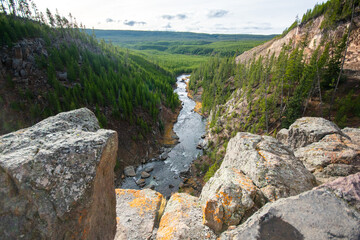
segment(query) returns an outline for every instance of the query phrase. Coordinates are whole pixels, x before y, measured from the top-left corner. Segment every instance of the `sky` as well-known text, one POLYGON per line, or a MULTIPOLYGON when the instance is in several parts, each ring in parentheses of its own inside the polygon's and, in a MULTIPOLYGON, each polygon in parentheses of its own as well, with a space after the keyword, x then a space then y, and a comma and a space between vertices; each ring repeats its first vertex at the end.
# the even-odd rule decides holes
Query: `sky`
POLYGON ((58 9, 60 15, 68 16, 69 12, 76 18, 78 23, 83 23, 87 28, 104 29, 131 30, 170 31, 231 34, 278 34, 293 23, 298 15, 300 19, 306 10, 312 8, 317 3, 324 2, 320 0, 207 0, 99 0, 34 0, 39 10, 45 13, 46 8, 49 8, 53 14, 58 9))

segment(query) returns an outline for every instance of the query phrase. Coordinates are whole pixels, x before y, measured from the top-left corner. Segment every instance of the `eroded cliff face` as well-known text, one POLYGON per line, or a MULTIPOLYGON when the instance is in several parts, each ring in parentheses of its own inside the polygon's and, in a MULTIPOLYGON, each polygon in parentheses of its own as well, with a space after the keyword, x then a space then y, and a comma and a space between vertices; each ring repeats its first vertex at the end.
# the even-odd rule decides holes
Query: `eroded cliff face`
POLYGON ((101 129, 95 116, 89 109, 83 108, 61 114, 48 118, 29 128, 20 130, 0 137, 0 230, 4 239, 113 239, 115 234, 116 226, 115 216, 114 169, 118 144, 116 131, 101 129))
MULTIPOLYGON (((324 16, 319 17, 293 29, 282 38, 276 38, 241 54, 236 58, 236 62, 249 62, 254 57, 265 56, 269 53, 274 53, 277 57, 280 53, 283 45, 289 45, 293 48, 301 43, 305 43, 304 51, 304 55, 306 55, 310 58, 315 49, 325 41, 326 42, 331 41, 338 42, 348 30, 350 22, 339 23, 335 29, 328 30, 324 31, 321 27, 324 20, 324 16)), ((360 16, 354 17, 348 50, 344 66, 345 69, 360 71, 360 16)), ((355 15, 360 12, 359 6, 355 11, 355 15)))

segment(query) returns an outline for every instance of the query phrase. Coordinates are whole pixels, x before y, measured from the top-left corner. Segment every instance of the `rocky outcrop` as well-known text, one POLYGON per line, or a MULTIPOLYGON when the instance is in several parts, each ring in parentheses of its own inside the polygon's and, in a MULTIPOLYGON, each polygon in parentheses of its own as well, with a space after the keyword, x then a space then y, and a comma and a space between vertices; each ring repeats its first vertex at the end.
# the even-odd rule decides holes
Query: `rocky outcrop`
POLYGON ((114 239, 116 227, 115 215, 114 170, 117 148, 117 135, 115 131, 100 129, 95 115, 87 109, 83 108, 69 112, 62 113, 44 120, 29 128, 20 130, 0 137, 0 231, 4 239, 114 239))
MULTIPOLYGON (((313 173, 319 183, 329 182, 339 177, 349 175, 360 171, 360 129, 347 128, 342 131, 333 123, 322 118, 313 118, 307 117, 299 119, 292 124, 288 130, 288 134, 285 138, 283 133, 282 135, 276 137, 286 144, 289 144, 294 150, 295 156, 304 163, 307 169, 313 173)), ((287 130, 281 130, 280 133, 287 130)))
MULTIPOLYGON (((12 81, 19 84, 23 84, 28 85, 30 81, 41 82, 40 78, 29 77, 29 75, 34 75, 39 76, 40 71, 37 69, 36 56, 43 56, 47 59, 48 54, 44 47, 46 42, 40 38, 36 38, 34 39, 25 39, 20 41, 15 45, 11 51, 0 51, 0 75, 6 76, 6 70, 7 68, 13 77, 12 81)), ((43 83, 45 83, 46 79, 42 79, 43 83)))
POLYGON ((261 190, 268 200, 273 201, 280 198, 292 196, 308 190, 315 186, 315 179, 299 160, 296 159, 292 151, 272 137, 266 136, 262 136, 241 132, 229 141, 226 154, 219 171, 225 168, 235 168, 244 173, 261 190))
POLYGON ((200 198, 203 208, 203 214, 204 224, 208 226, 216 232, 218 233, 230 226, 237 225, 241 222, 241 220, 249 216, 255 212, 266 203, 265 199, 259 188, 256 187, 251 180, 238 170, 234 169, 224 168, 224 169, 217 171, 215 175, 207 182, 202 191, 200 198))
POLYGON ((304 117, 296 120, 289 128, 286 137, 285 130, 279 131, 280 135, 278 140, 283 142, 284 144, 288 145, 293 149, 306 146, 314 142, 317 142, 323 138, 327 135, 334 134, 345 135, 341 131, 339 127, 334 123, 322 118, 310 117, 304 117), (282 135, 285 134, 285 137, 282 135))
POLYGON ((293 196, 311 189, 315 186, 315 179, 299 160, 296 159, 291 150, 272 137, 255 135, 248 133, 238 133, 235 137, 230 140, 227 148, 227 152, 221 166, 214 176, 207 182, 203 189, 200 197, 203 209, 204 219, 204 223, 216 232, 220 232, 230 226, 237 225, 256 211, 268 201, 274 201, 280 198, 293 196))
POLYGON ((359 206, 360 178, 360 173, 355 175, 340 179, 335 182, 301 194, 297 196, 279 200, 275 202, 267 204, 243 224, 232 230, 223 233, 219 238, 223 240, 228 239, 245 239, 249 240, 268 239, 292 239, 296 240, 309 239, 359 239, 360 235, 360 215, 358 211, 352 207, 349 202, 359 206))
MULTIPOLYGON (((358 239, 360 232, 358 228, 360 221, 360 173, 343 178, 316 188, 316 181, 314 177, 294 153, 293 149, 285 144, 290 143, 294 148, 296 154, 298 150, 310 148, 306 151, 310 153, 314 145, 321 143, 327 145, 329 154, 337 154, 337 151, 348 151, 341 153, 343 157, 350 152, 343 147, 336 145, 339 141, 349 147, 358 143, 360 139, 358 135, 359 129, 346 128, 342 131, 334 124, 323 119, 311 118, 304 118, 297 121, 289 130, 284 129, 279 132, 281 142, 269 136, 261 136, 243 132, 239 133, 229 141, 226 154, 219 169, 203 188, 199 198, 182 193, 173 194, 166 207, 157 230, 156 218, 160 215, 158 208, 160 200, 152 201, 148 207, 144 196, 136 195, 142 191, 128 190, 118 190, 124 202, 117 208, 122 228, 118 226, 118 239, 188 239, 244 239, 358 239), (334 143, 337 147, 330 148, 334 143), (143 216, 141 222, 139 215, 143 216)), ((158 198, 155 192, 148 190, 153 198, 158 198)))
POLYGON ((156 235, 153 235, 154 228, 158 225, 161 215, 166 205, 166 201, 163 196, 159 193, 149 189, 143 190, 121 189, 116 189, 116 208, 117 230, 115 238, 117 240, 127 239, 128 240, 137 240, 154 239, 156 235))
POLYGON ((198 198, 189 195, 184 193, 176 193, 171 196, 165 209, 164 214, 161 219, 159 228, 157 232, 157 240, 184 239, 196 239, 200 240, 207 239, 216 239, 216 235, 206 226, 202 224, 202 213, 201 208, 198 202, 198 198))

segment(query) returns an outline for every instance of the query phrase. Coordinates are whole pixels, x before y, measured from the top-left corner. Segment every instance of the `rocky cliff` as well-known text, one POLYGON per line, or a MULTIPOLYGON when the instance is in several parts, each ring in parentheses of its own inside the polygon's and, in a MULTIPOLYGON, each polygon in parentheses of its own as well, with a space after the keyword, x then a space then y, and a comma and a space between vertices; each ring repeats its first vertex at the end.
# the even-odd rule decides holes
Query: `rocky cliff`
MULTIPOLYGON (((283 45, 289 45, 293 47, 303 43, 304 47, 304 54, 310 57, 315 50, 325 42, 333 41, 334 42, 338 42, 347 31, 351 22, 345 21, 337 24, 336 28, 324 30, 322 24, 324 20, 324 16, 320 16, 304 24, 299 25, 287 33, 285 36, 276 38, 241 54, 236 59, 236 63, 250 61, 254 56, 258 57, 273 53, 277 56, 279 55, 282 49, 283 45)), ((350 40, 346 60, 344 65, 344 69, 360 71, 360 57, 359 53, 360 45, 360 7, 355 8, 355 17, 353 21, 353 28, 350 36, 350 40)))
POLYGON ((29 128, 20 130, 0 137, 0 225, 1 239, 114 239, 116 227, 115 215, 114 170, 117 148, 117 135, 115 131, 100 129, 98 122, 94 114, 89 109, 84 108, 68 112, 62 113, 44 120, 29 128))

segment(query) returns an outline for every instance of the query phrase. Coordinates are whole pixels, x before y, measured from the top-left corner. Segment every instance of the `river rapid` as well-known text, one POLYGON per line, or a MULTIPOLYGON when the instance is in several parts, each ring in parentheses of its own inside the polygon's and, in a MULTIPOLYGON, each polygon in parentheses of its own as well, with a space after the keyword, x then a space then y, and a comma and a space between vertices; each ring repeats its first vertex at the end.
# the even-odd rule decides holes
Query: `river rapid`
POLYGON ((141 172, 148 168, 153 168, 153 171, 150 172, 151 176, 145 179, 146 183, 145 188, 151 186, 157 191, 168 197, 174 192, 177 192, 182 181, 180 177, 180 173, 185 172, 189 169, 191 163, 198 155, 202 154, 202 150, 196 148, 198 144, 201 140, 201 136, 205 133, 206 119, 201 116, 193 110, 195 106, 195 102, 187 96, 186 84, 182 79, 190 75, 181 75, 177 77, 177 87, 174 91, 178 94, 183 106, 183 107, 179 114, 177 121, 174 126, 173 130, 179 138, 179 143, 173 147, 164 152, 162 156, 167 155, 167 159, 164 161, 158 161, 150 162, 141 166, 136 169, 136 176, 125 178, 121 187, 125 189, 142 189, 136 183, 137 180, 141 178, 141 172))

